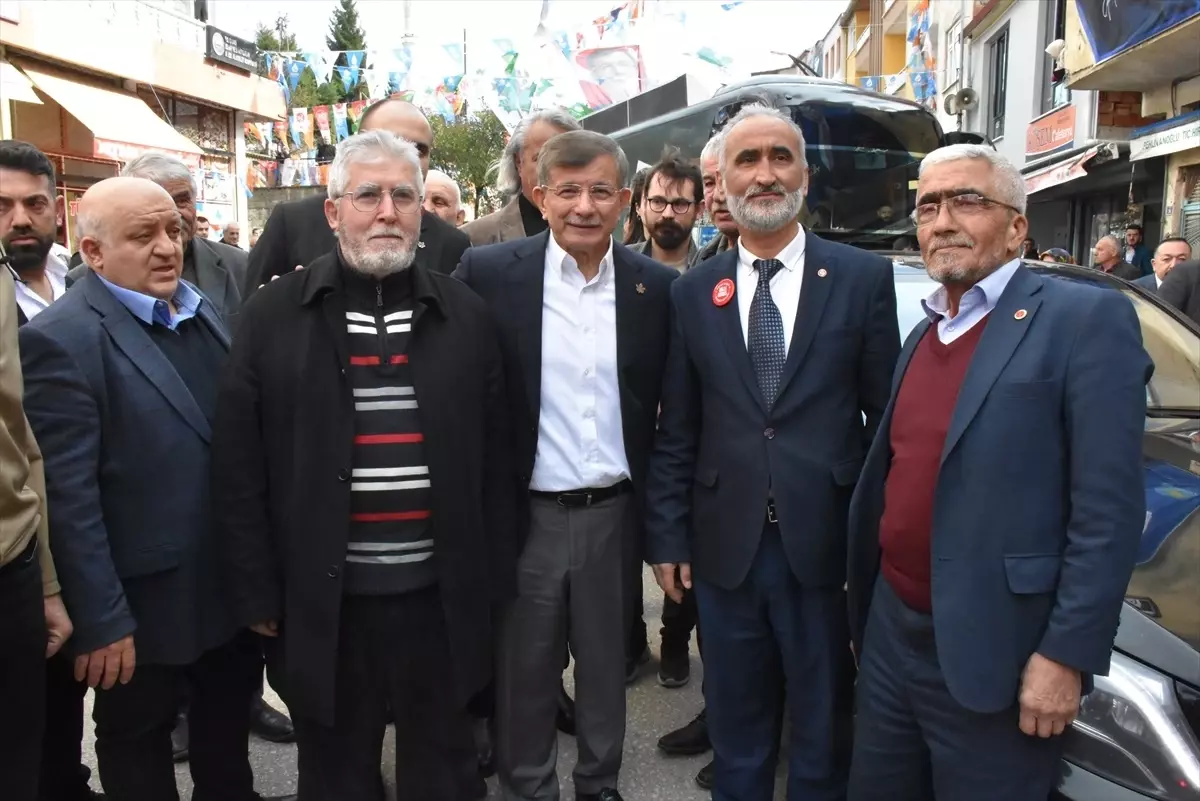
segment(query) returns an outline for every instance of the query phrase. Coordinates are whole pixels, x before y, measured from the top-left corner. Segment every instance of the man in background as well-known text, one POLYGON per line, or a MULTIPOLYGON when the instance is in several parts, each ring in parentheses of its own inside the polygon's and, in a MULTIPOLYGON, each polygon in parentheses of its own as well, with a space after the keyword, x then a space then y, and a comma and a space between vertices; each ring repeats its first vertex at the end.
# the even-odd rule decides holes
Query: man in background
POLYGON ((1156 294, 1166 278, 1176 266, 1190 259, 1192 254, 1189 242, 1181 237, 1169 237, 1160 242, 1151 261, 1153 273, 1142 277, 1132 282, 1156 294))
POLYGON ((56 195, 54 169, 48 158, 33 145, 15 140, 0 141, 0 239, 9 258, 7 268, 15 282, 17 325, 24 324, 66 292, 67 261, 55 254, 55 237, 64 215, 64 199, 56 195))
POLYGON ((1144 241, 1144 228, 1138 224, 1129 224, 1126 229, 1125 234, 1124 261, 1132 265, 1138 269, 1140 274, 1144 276, 1152 274, 1152 259, 1150 251, 1144 241))
POLYGON ((720 134, 709 140, 701 154, 701 169, 704 192, 705 207, 713 224, 718 230, 718 235, 700 250, 696 259, 697 264, 736 245, 738 238, 738 227, 728 209, 724 186, 720 179, 719 162, 720 134))
POLYGON ((201 215, 197 215, 195 219, 196 221, 195 237, 207 240, 209 238, 211 230, 209 220, 205 217, 201 215))
POLYGON ((423 206, 425 210, 435 215, 448 224, 457 227, 462 225, 465 213, 462 207, 461 191, 457 183, 443 171, 431 168, 426 175, 425 186, 425 196, 423 206))
POLYGON ((260 237, 262 232, 262 228, 253 228, 251 234, 249 241, 249 245, 252 250, 257 243, 260 237))
POLYGON ((495 167, 497 173, 496 188, 507 201, 501 209, 467 224, 461 229, 469 236, 472 246, 500 243, 535 235, 547 231, 547 223, 532 196, 537 183, 537 160, 541 149, 550 138, 567 131, 578 130, 580 126, 573 116, 562 110, 554 109, 536 112, 522 119, 514 131, 495 167))
MULTIPOLYGON (((336 239, 325 218, 325 194, 317 193, 300 200, 280 203, 273 208, 260 239, 250 254, 244 294, 247 298, 266 282, 304 266, 334 249, 336 239)), ((423 172, 428 173, 431 149, 434 145, 432 130, 426 117, 416 106, 396 96, 371 105, 364 114, 360 124, 360 132, 382 129, 413 143, 419 153, 423 172)), ((430 269, 447 274, 452 272, 471 243, 466 234, 427 211, 422 214, 417 259, 430 269)))
POLYGON ((1191 260, 1175 266, 1159 288, 1159 298, 1180 310, 1200 327, 1200 260, 1191 260))
POLYGON ((1120 244, 1115 236, 1107 235, 1100 238, 1095 247, 1095 268, 1125 280, 1132 281, 1138 279, 1142 274, 1140 270, 1122 259, 1120 244))
POLYGON ((640 211, 648 236, 646 241, 630 248, 682 273, 695 261, 697 250, 691 234, 704 197, 701 169, 684 159, 677 152, 666 155, 648 173, 640 211))
POLYGON ((237 221, 232 221, 223 226, 220 242, 231 247, 237 248, 240 247, 240 225, 237 221))

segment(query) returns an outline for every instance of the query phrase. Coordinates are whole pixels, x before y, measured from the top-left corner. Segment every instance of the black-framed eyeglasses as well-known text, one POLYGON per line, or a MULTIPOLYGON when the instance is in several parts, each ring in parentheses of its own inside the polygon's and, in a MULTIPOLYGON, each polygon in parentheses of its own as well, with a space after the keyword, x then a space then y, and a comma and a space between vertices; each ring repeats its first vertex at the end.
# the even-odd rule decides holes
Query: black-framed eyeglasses
POLYGON ((947 207, 953 217, 963 218, 981 214, 996 206, 1008 209, 1018 214, 1023 213, 1012 205, 995 200, 976 193, 963 193, 943 198, 941 201, 918 204, 910 217, 919 228, 935 222, 943 205, 947 207))
POLYGON ((678 215, 686 214, 694 205, 694 201, 684 198, 676 198, 669 200, 661 196, 647 197, 647 203, 651 210, 657 213, 663 212, 669 205, 674 213, 678 215))
POLYGON ((596 206, 606 206, 615 203, 619 198, 619 191, 613 187, 603 184, 594 185, 586 188, 576 184, 566 184, 556 187, 542 187, 563 201, 573 202, 578 200, 585 192, 596 206))
POLYGON ((347 194, 354 208, 361 212, 368 213, 376 211, 380 207, 384 194, 390 194, 395 211, 400 214, 412 214, 420 209, 421 197, 412 187, 406 186, 397 187, 386 193, 381 187, 366 184, 347 194))

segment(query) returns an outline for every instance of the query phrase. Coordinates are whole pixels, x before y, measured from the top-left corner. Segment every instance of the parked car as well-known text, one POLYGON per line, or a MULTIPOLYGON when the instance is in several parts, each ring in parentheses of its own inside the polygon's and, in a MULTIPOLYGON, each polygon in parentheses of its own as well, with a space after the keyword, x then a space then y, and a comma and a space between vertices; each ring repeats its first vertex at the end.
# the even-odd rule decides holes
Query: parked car
MULTIPOLYGON (((1066 751, 1053 801, 1179 801, 1200 799, 1200 329, 1180 313, 1134 285, 1095 270, 1030 261, 1026 266, 1055 280, 1088 282, 1124 294, 1135 307, 1141 325, 1144 345, 1156 368, 1148 386, 1144 454, 1147 514, 1136 566, 1127 591, 1108 676, 1095 678, 1095 690, 1083 699, 1078 719, 1067 733, 1066 751)), ((899 253, 893 257, 901 334, 905 337, 922 318, 921 300, 935 288, 917 255, 899 253)))

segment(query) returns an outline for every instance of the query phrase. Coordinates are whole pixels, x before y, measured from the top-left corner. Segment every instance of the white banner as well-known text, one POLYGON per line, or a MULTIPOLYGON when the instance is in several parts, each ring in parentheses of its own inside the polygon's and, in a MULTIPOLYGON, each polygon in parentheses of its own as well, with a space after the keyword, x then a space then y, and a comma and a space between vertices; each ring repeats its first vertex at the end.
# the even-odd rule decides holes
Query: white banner
POLYGON ((1133 161, 1161 156, 1200 147, 1200 117, 1190 122, 1174 127, 1154 132, 1130 141, 1130 154, 1129 159, 1133 161))

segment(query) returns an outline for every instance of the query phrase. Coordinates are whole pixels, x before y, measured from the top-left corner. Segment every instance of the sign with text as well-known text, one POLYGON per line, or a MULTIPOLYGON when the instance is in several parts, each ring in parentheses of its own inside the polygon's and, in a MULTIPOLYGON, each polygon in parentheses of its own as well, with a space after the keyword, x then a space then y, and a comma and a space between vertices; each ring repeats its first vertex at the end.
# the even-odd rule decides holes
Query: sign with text
POLYGON ((1069 149, 1073 146, 1075 136, 1076 108, 1073 104, 1059 108, 1030 122, 1027 128, 1025 156, 1029 158, 1038 157, 1069 149))
POLYGON ((206 57, 224 64, 250 72, 254 72, 258 62, 258 49, 255 43, 240 38, 209 25, 206 28, 206 57))
POLYGON ((1140 137, 1131 139, 1129 143, 1130 150, 1129 159, 1133 161, 1167 155, 1173 153, 1200 147, 1200 115, 1188 122, 1152 132, 1140 137))

